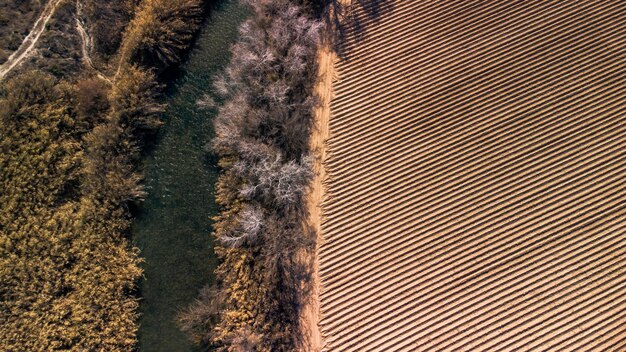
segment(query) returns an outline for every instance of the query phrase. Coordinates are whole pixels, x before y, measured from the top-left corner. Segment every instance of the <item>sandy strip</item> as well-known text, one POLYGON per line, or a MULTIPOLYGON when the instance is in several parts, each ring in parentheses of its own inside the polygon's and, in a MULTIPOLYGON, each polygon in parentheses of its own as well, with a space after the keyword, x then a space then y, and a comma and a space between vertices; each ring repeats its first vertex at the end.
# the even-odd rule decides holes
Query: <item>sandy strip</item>
MULTIPOLYGON (((309 144, 314 157, 314 168, 315 176, 311 186, 307 200, 309 212, 309 224, 315 229, 317 236, 315 252, 313 254, 314 258, 309 258, 313 263, 313 290, 309 304, 303 311, 303 327, 310 333, 308 351, 320 352, 326 345, 320 330, 320 304, 319 295, 321 291, 319 271, 319 248, 324 242, 322 227, 324 213, 322 207, 327 192, 325 184, 327 177, 326 173, 327 141, 330 136, 329 126, 331 110, 330 105, 333 98, 333 81, 337 81, 337 73, 335 67, 338 58, 332 46, 332 41, 328 40, 319 49, 317 58, 319 79, 315 89, 315 93, 319 100, 319 104, 315 111, 314 118, 314 127, 311 133, 309 144)), ((351 0, 338 0, 339 8, 330 9, 332 11, 341 11, 341 7, 350 6, 351 0)))
POLYGON ((313 260, 314 264, 314 272, 313 276, 314 286, 310 303, 303 313, 304 325, 311 335, 309 339, 310 345, 309 351, 320 351, 323 346, 319 328, 319 274, 319 264, 317 256, 318 250, 323 240, 321 231, 322 215, 321 205, 323 200, 325 191, 323 183, 325 178, 324 162, 326 154, 326 141, 329 135, 330 102, 332 97, 332 82, 334 75, 334 64, 336 56, 329 45, 325 45, 318 50, 318 60, 320 79, 315 90, 321 102, 315 113, 314 127, 310 140, 310 147, 315 157, 314 169, 315 175, 307 201, 310 215, 310 224, 315 230, 317 234, 317 242, 313 260))

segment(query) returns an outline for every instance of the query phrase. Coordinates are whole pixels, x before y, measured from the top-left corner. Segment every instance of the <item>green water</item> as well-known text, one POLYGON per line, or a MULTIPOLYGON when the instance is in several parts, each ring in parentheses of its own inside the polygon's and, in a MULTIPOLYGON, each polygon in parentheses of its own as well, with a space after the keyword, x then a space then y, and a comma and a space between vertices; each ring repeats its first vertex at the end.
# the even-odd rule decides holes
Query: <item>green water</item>
POLYGON ((218 172, 215 161, 208 157, 202 149, 212 134, 211 121, 214 113, 197 109, 196 101, 211 90, 212 79, 228 62, 230 45, 236 40, 238 24, 247 16, 245 10, 233 0, 222 2, 213 10, 180 74, 167 95, 168 110, 163 117, 164 124, 154 148, 144 161, 145 184, 148 196, 141 209, 134 226, 134 238, 144 260, 143 266, 145 279, 141 282, 140 325, 139 336, 140 352, 187 352, 195 350, 186 337, 176 326, 174 318, 180 309, 187 306, 197 295, 199 289, 213 280, 213 272, 216 262, 211 243, 211 218, 217 211, 214 196, 214 188, 218 172))

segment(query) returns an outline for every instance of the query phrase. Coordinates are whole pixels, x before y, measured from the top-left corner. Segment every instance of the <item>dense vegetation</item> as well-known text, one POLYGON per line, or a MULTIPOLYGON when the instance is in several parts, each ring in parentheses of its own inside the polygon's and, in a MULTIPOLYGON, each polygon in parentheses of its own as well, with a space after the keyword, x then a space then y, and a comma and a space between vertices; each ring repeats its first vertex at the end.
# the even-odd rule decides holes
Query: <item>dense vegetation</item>
POLYGON ((180 58, 179 54, 186 48, 199 26, 203 9, 201 0, 151 0, 141 2, 134 19, 125 34, 124 42, 120 50, 122 60, 136 62, 153 67, 162 68, 179 62, 180 58))
MULTIPOLYGON (((0 85, 0 240, 0 351, 38 351, 61 350, 86 351, 131 351, 135 348, 137 327, 135 285, 141 273, 137 250, 131 246, 127 237, 130 220, 129 205, 144 196, 137 168, 142 137, 160 125, 157 116, 162 108, 158 101, 159 86, 152 66, 133 57, 114 55, 120 58, 117 73, 109 82, 98 78, 67 76, 57 79, 40 72, 24 73, 0 85)), ((186 45, 183 41, 172 50, 170 36, 178 36, 180 21, 159 22, 159 26, 177 23, 177 27, 147 42, 151 48, 165 48, 178 57, 186 45)), ((155 25, 137 14, 122 37, 121 47, 134 47, 125 43, 135 41, 136 29, 155 25)), ((166 7, 148 4, 163 4, 164 0, 145 0, 139 11, 149 8, 155 11, 176 10, 176 5, 189 6, 190 1, 170 1, 166 7)), ((189 20, 185 16, 186 34, 198 29, 199 19, 189 20)), ((155 64, 160 70, 175 60, 155 64)), ((172 18, 170 12, 153 16, 172 18)), ((199 9, 201 1, 193 1, 199 9)))
POLYGON ((305 347, 306 341, 300 319, 310 285, 311 265, 304 254, 314 248, 315 234, 306 224, 305 192, 312 176, 308 146, 315 100, 313 90, 317 75, 315 59, 320 27, 301 6, 287 0, 251 1, 246 2, 253 10, 253 18, 243 23, 240 29, 240 39, 232 49, 232 59, 223 76, 217 79, 216 88, 226 99, 215 121, 216 136, 210 147, 219 155, 222 172, 218 186, 218 203, 223 207, 214 227, 216 251, 222 262, 216 271, 218 282, 216 288, 203 290, 199 299, 180 316, 181 325, 199 344, 225 351, 291 351, 305 347))
POLYGON ((76 30, 76 2, 67 0, 61 1, 14 1, 0 0, 0 63, 4 62, 20 45, 27 35, 33 28, 36 19, 41 15, 48 12, 44 8, 54 8, 51 18, 47 23, 44 31, 38 40, 35 49, 19 67, 27 70, 34 69, 50 73, 58 77, 66 76, 77 73, 80 69, 80 38, 76 30), (55 6, 47 6, 51 3, 55 6))
MULTIPOLYGON (((53 78, 39 73, 30 73, 9 82, 3 86, 0 119, 0 179, 2 183, 0 229, 2 243, 0 249, 0 337, 0 349, 10 351, 31 351, 61 349, 86 350, 127 350, 134 344, 136 300, 129 294, 140 273, 136 252, 130 248, 123 234, 129 225, 128 218, 120 205, 131 193, 113 181, 126 178, 124 166, 109 163, 107 159, 111 159, 124 152, 125 142, 111 134, 105 141, 97 135, 101 125, 88 132, 89 121, 77 118, 73 110, 73 87, 66 83, 55 84, 53 78), (101 164, 97 176, 92 164, 101 164), (109 183, 97 178, 108 178, 109 183)), ((127 185, 136 190, 137 184, 127 185)))
POLYGON ((50 73, 59 78, 66 77, 78 73, 81 69, 80 39, 76 31, 75 10, 75 2, 66 0, 60 2, 55 11, 44 32, 38 41, 36 54, 31 57, 26 63, 26 69, 34 69, 50 73))

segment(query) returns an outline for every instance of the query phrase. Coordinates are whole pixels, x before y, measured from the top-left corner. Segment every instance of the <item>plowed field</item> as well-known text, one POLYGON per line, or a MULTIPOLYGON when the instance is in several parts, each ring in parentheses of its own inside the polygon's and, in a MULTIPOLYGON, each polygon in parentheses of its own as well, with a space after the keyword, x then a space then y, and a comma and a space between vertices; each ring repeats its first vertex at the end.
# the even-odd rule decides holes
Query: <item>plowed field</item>
POLYGON ((319 252, 321 335, 328 351, 626 351, 626 2, 599 0, 560 1, 356 0, 345 19, 342 50, 335 64, 334 97, 331 101, 322 230, 323 240, 319 252))

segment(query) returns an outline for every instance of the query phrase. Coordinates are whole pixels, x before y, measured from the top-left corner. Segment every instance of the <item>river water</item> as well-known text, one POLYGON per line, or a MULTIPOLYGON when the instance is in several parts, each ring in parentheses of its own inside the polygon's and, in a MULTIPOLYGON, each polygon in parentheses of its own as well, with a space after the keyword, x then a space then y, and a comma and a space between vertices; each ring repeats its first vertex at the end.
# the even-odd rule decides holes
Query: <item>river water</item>
POLYGON ((217 211, 214 196, 214 188, 218 173, 216 161, 207 155, 203 148, 212 135, 211 122, 215 112, 198 109, 196 103, 206 92, 211 93, 212 78, 227 64, 229 57, 229 48, 236 39, 238 25, 246 16, 246 11, 235 1, 221 1, 211 13, 178 77, 166 94, 168 107, 162 119, 165 123, 160 132, 155 146, 144 162, 145 187, 149 194, 142 206, 134 225, 134 238, 143 259, 144 279, 140 285, 141 290, 139 343, 141 352, 186 352, 195 351, 193 347, 176 325, 174 319, 178 311, 194 300, 201 287, 212 282, 216 262, 211 239, 211 218, 217 211))

